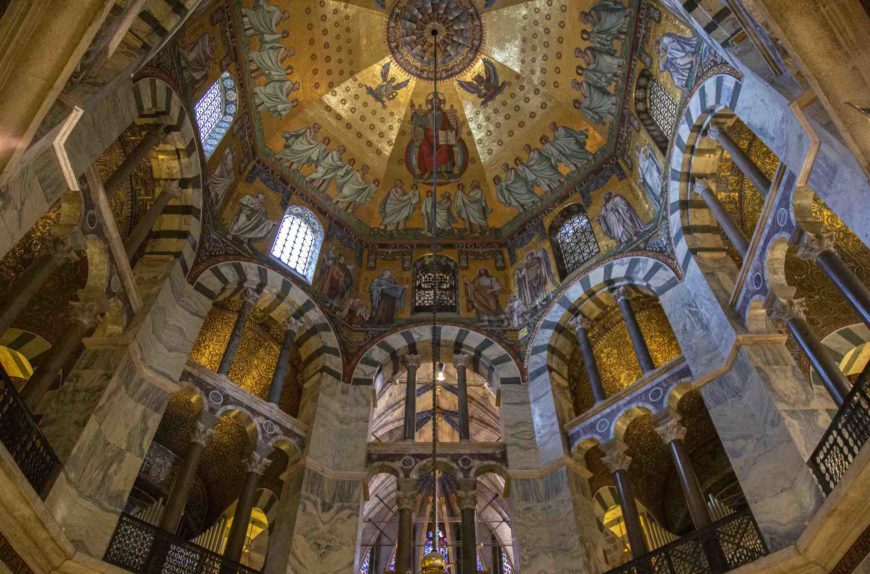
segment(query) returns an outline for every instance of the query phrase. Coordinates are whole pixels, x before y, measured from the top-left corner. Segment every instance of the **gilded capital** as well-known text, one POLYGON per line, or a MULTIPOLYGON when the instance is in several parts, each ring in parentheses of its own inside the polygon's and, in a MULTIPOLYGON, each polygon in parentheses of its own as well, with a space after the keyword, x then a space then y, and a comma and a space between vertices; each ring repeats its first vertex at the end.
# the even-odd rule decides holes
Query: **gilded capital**
POLYGON ((72 319, 87 328, 92 328, 101 320, 104 313, 104 305, 101 301, 87 300, 85 301, 75 301, 70 304, 70 310, 72 319))
POLYGON ((602 460, 609 470, 614 473, 620 470, 628 470, 632 459, 627 454, 628 447, 624 442, 617 440, 613 440, 600 446, 605 455, 602 460))
POLYGON ((612 291, 615 298, 618 302, 624 300, 628 300, 630 297, 630 291, 627 286, 623 285, 623 286, 617 288, 612 291))
POLYGON ((243 308, 247 308, 248 312, 249 312, 254 308, 260 297, 260 293, 254 289, 246 289, 243 295, 243 308))
POLYGON ((817 234, 813 234, 808 232, 803 233, 797 251, 797 257, 814 262, 823 252, 828 251, 835 252, 835 240, 832 232, 824 231, 817 234))
POLYGON ((723 132, 721 127, 715 124, 711 124, 707 129, 707 136, 716 141, 720 141, 722 137, 724 132, 723 132))
POLYGON ((710 186, 709 182, 705 179, 695 179, 691 188, 693 192, 703 196, 705 192, 710 191, 710 186))

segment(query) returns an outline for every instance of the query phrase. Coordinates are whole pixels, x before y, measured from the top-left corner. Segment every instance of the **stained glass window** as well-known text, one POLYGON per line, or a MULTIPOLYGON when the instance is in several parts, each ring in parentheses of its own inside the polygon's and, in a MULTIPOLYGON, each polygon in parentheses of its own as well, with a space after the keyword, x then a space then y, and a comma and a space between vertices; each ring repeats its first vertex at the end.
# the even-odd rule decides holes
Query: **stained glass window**
POLYGON ((583 207, 578 204, 572 204, 563 210, 554 221, 550 229, 551 239, 556 255, 557 265, 563 278, 591 259, 599 253, 599 247, 588 217, 583 207))
MULTIPOLYGON (((438 553, 442 555, 445 561, 449 563, 449 559, 448 544, 443 531, 440 528, 437 533, 438 535, 438 553)), ((427 534, 424 546, 424 556, 432 552, 434 548, 434 532, 430 529, 427 534)))
POLYGON ((206 159, 210 157, 230 127, 237 109, 237 95, 234 80, 228 72, 224 72, 219 78, 206 92, 195 105, 195 117, 206 159))
POLYGON ((373 550, 369 550, 366 554, 360 566, 359 574, 369 574, 370 568, 370 562, 372 551, 373 550))
POLYGON ((286 211, 271 251, 272 256, 276 257, 292 270, 303 276, 310 282, 313 275, 323 238, 322 226, 315 216, 308 210, 300 206, 292 206, 286 211))
POLYGON ((677 105, 673 98, 669 95, 660 83, 652 78, 648 87, 649 111, 650 115, 666 137, 670 134, 676 121, 677 105))
POLYGON ((388 570, 393 571, 395 571, 396 567, 396 557, 397 559, 396 551, 394 550, 390 561, 388 566, 388 570))
POLYGON ((476 558, 477 562, 477 568, 478 572, 482 572, 486 569, 485 568, 483 564, 479 555, 478 554, 476 558))
POLYGON ((457 267, 454 261, 448 257, 437 255, 434 267, 431 255, 420 259, 415 263, 414 274, 414 312, 430 312, 435 308, 440 312, 458 312, 457 281, 457 267))
POLYGON ((505 552, 501 552, 502 570, 502 574, 512 574, 513 572, 512 567, 505 552))

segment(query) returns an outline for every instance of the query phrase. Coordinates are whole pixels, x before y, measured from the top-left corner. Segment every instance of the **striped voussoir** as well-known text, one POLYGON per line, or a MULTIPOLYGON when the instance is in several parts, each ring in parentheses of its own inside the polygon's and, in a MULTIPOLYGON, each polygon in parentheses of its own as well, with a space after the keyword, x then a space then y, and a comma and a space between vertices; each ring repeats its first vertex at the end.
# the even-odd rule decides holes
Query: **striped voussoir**
MULTIPOLYGON (((31 367, 35 370, 39 366, 46 353, 52 346, 46 339, 34 333, 15 328, 9 328, 0 337, 0 346, 9 348, 21 354, 29 362, 31 367)), ((25 370, 23 365, 18 365, 21 370, 25 370)))
MULTIPOLYGON (((865 354, 861 352, 854 352, 847 356, 852 351, 870 342, 870 329, 863 323, 857 323, 836 330, 825 336, 822 340, 823 345, 845 374, 860 372, 866 365, 865 354)), ((810 369, 810 376, 813 384, 823 388, 824 384, 814 369, 810 369)))
POLYGON ((251 262, 229 261, 216 264, 204 271, 196 280, 194 287, 197 291, 214 301, 233 296, 246 289, 252 289, 260 293, 257 305, 258 310, 270 316, 280 324, 285 324, 291 317, 302 322, 306 327, 296 335, 296 343, 302 362, 303 377, 307 380, 318 374, 331 377, 337 381, 342 381, 342 359, 337 337, 321 309, 294 281, 273 270, 251 262))
POLYGON ((692 157, 702 131, 713 117, 733 113, 740 93, 741 83, 738 78, 724 73, 711 77, 696 87, 688 99, 682 114, 678 119, 678 126, 672 142, 668 177, 666 181, 670 227, 676 256, 682 270, 687 271, 693 263, 693 252, 725 251, 718 225, 702 225, 692 228, 689 221, 709 221, 709 213, 702 199, 693 196, 690 189, 692 157), (686 235, 692 235, 692 249, 687 241, 686 235))
POLYGON ((680 0, 683 6, 693 19, 697 21, 710 36, 714 40, 724 48, 728 48, 732 43, 734 39, 742 30, 741 24, 731 9, 719 0, 680 0))
POLYGON ((451 362, 454 354, 464 353, 471 357, 473 370, 486 379, 493 389, 498 389, 499 385, 523 383, 522 374, 511 352, 504 346, 476 330, 452 325, 441 325, 434 329, 435 346, 433 358, 433 328, 429 325, 421 325, 394 332, 369 347, 355 366, 351 382, 355 384, 372 385, 378 373, 382 373, 385 381, 390 380, 404 368, 401 363, 402 357, 411 354, 420 355, 423 360, 451 362))
POLYGON ((149 0, 138 14, 128 33, 131 38, 131 45, 141 44, 144 49, 148 50, 160 46, 177 26, 181 24, 191 10, 200 4, 200 0, 149 0))
POLYGON ((177 175, 180 195, 170 201, 150 233, 145 255, 178 257, 184 274, 188 273, 194 260, 202 225, 202 170, 194 125, 178 94, 162 80, 152 77, 145 77, 134 83, 134 94, 140 120, 166 125, 169 131, 163 143, 174 147, 174 154, 162 153, 161 170, 165 173, 177 175))
POLYGON ((549 370, 553 370, 566 378, 571 349, 576 345, 576 334, 568 322, 579 311, 589 318, 593 318, 615 303, 610 292, 613 288, 624 285, 641 292, 659 297, 677 284, 679 280, 673 270, 663 263, 645 256, 631 256, 609 262, 592 269, 566 287, 552 303, 544 314, 531 338, 526 359, 530 386, 550 384, 549 370))

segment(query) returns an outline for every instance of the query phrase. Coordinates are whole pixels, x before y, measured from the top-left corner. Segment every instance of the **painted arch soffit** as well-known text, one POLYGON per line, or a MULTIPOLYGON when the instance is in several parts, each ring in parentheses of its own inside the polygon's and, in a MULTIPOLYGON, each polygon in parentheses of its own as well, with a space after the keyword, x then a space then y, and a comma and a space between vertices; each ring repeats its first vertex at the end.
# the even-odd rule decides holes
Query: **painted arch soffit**
POLYGON ((438 228, 442 235, 500 238, 540 211, 565 198, 559 191, 589 176, 613 153, 636 8, 631 0, 355 0, 239 0, 230 11, 238 39, 239 67, 255 134, 258 156, 326 211, 367 237, 414 237, 429 224, 423 210, 435 171, 439 182, 438 228), (438 31, 438 98, 433 94, 433 30, 438 31))

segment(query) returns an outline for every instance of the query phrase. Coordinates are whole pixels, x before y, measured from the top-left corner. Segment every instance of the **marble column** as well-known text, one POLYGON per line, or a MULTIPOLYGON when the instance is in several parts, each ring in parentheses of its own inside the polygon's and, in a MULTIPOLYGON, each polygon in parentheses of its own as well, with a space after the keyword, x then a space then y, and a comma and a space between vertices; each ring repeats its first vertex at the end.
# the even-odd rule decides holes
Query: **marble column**
POLYGON ((656 431, 668 447, 679 479, 681 488, 695 528, 700 529, 710 525, 712 521, 706 503, 703 491, 685 445, 684 441, 687 430, 679 421, 668 414, 657 421, 656 431))
POLYGON ((870 328, 870 291, 867 287, 849 268, 836 252, 834 237, 832 233, 826 232, 815 234, 803 232, 797 253, 798 257, 815 263, 828 277, 840 291, 857 312, 865 324, 870 328))
POLYGON ((721 203, 716 195, 710 188, 708 183, 704 180, 699 179, 695 181, 692 188, 694 192, 701 196, 713 216, 741 257, 745 259, 749 246, 749 241, 739 226, 733 219, 721 203))
POLYGON ((247 532, 256 497, 256 492, 259 486, 260 479, 271 461, 263 454, 253 451, 246 464, 246 473, 240 496, 237 503, 232 523, 223 555, 227 559, 237 562, 241 559, 247 532))
POLYGON ((187 451, 179 469, 160 522, 159 527, 171 534, 175 534, 178 524, 181 519, 190 491, 194 483, 202 454, 213 434, 213 421, 206 422, 197 421, 187 451))
POLYGON ((69 261, 77 259, 75 252, 67 241, 55 241, 49 248, 49 252, 45 254, 32 263, 14 282, 9 292, 12 296, 0 306, 0 336, 4 333, 16 320, 26 308, 28 304, 39 291, 54 272, 69 261))
POLYGON ((228 343, 221 360, 218 370, 218 374, 228 376, 242 339, 245 327, 248 320, 255 307, 257 301, 259 297, 259 293, 251 289, 247 289, 243 296, 243 302, 232 330, 230 336, 228 343))
POLYGON ((161 124, 155 124, 149 128, 142 139, 114 172, 109 177, 104 184, 104 190, 110 200, 114 195, 127 181, 134 171, 138 166, 162 140, 166 133, 166 127, 161 124))
POLYGON ((623 518, 633 558, 637 559, 648 553, 639 514, 628 473, 631 458, 626 453, 627 448, 624 443, 615 440, 600 446, 605 453, 602 460, 612 473, 620 499, 623 518))
POLYGON ((494 534, 491 537, 491 559, 492 563, 491 570, 491 574, 503 574, 502 565, 502 551, 499 543, 494 534))
POLYGON ((770 315, 773 320, 783 322, 823 381, 826 389, 837 406, 841 406, 851 389, 851 384, 842 372, 837 364, 813 332, 805 317, 806 305, 804 299, 776 299, 773 304, 770 315))
POLYGON ((165 183, 163 192, 158 196, 154 203, 131 231, 124 244, 127 259, 131 261, 134 256, 139 250, 148 237, 166 207, 171 200, 180 196, 179 186, 177 180, 165 183))
POLYGON ((654 370, 654 365, 642 332, 629 299, 629 290, 625 287, 620 287, 613 292, 622 313, 626 326, 628 330, 637 359, 642 371, 645 373, 654 370))
POLYGON ((596 404, 606 399, 606 395, 602 384, 600 375, 591 342, 588 335, 588 331, 591 327, 591 321, 580 313, 577 316, 571 319, 570 324, 575 328, 585 368, 590 385, 593 397, 596 404))
POLYGON ((467 381, 467 365, 471 358, 468 354, 456 354, 454 357, 454 366, 457 372, 458 400, 459 432, 460 440, 470 440, 470 431, 469 408, 467 381))
POLYGON ((72 302, 71 307, 71 321, 48 352, 48 357, 40 366, 22 389, 21 396, 28 408, 33 412, 46 392, 50 390, 62 369, 79 347, 87 333, 95 326, 102 316, 101 305, 95 302, 72 302))
POLYGON ((283 387, 291 360, 297 355, 297 348, 295 342, 296 336, 301 327, 301 323, 291 318, 287 324, 283 341, 280 350, 274 373, 272 379, 268 399, 270 403, 278 404, 282 395, 283 387))
POLYGON ((711 125, 707 130, 707 135, 722 146, 724 150, 728 153, 734 163, 740 170, 753 184, 764 198, 768 195, 771 185, 770 181, 727 133, 722 127, 715 125, 711 125))
POLYGON ((459 479, 456 494, 461 513, 461 574, 477 574, 476 528, 476 508, 477 496, 475 479, 459 479))
POLYGON ((404 426, 403 439, 412 441, 415 439, 416 429, 416 374, 421 362, 419 355, 405 355, 402 360, 407 369, 407 375, 406 392, 404 410, 404 426))
POLYGON ((397 503, 399 515, 399 522, 397 540, 396 563, 395 572, 403 574, 412 569, 412 562, 414 543, 413 520, 413 512, 416 506, 418 488, 416 479, 406 478, 399 478, 397 482, 397 503))

